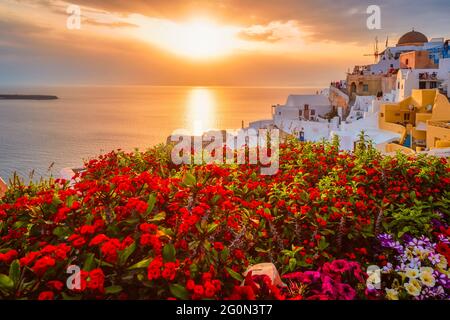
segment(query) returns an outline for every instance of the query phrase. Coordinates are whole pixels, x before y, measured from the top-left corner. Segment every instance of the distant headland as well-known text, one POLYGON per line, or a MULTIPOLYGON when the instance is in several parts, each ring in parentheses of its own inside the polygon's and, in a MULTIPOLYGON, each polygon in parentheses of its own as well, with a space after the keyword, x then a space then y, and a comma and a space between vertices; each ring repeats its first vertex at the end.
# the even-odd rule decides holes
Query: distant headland
POLYGON ((54 95, 32 95, 14 94, 0 94, 0 100, 47 100, 53 100, 58 99, 58 97, 54 95))

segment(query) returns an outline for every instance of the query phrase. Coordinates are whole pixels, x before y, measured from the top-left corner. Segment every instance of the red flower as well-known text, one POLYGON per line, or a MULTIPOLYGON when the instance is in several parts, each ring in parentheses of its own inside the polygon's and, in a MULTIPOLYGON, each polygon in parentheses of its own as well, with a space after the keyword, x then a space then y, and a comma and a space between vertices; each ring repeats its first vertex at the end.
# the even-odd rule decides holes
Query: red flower
POLYGON ((87 287, 92 290, 97 290, 95 291, 103 292, 104 290, 104 274, 102 270, 103 269, 98 268, 94 269, 89 272, 89 280, 87 284, 87 287))
POLYGON ((153 259, 151 263, 149 265, 147 270, 148 272, 148 279, 151 280, 155 279, 159 279, 161 275, 161 268, 163 265, 162 258, 160 257, 156 257, 158 258, 153 259))
POLYGON ((3 262, 7 264, 11 263, 17 256, 18 254, 19 253, 15 250, 9 250, 9 251, 3 254, 4 253, 0 253, 0 262, 3 262))
POLYGON ((215 242, 214 244, 214 248, 219 251, 222 251, 224 248, 224 246, 222 242, 215 242))
POLYGON ((317 217, 316 220, 319 225, 323 227, 327 225, 327 221, 321 218, 322 217, 317 217))
POLYGON ((96 246, 103 243, 104 242, 109 240, 109 238, 104 234, 98 234, 90 241, 89 246, 96 246))
POLYGON ((126 237, 122 240, 122 241, 120 245, 120 250, 123 250, 127 248, 132 244, 134 243, 134 241, 132 237, 128 236, 126 237))
POLYGON ((155 233, 157 231, 158 227, 156 225, 148 223, 144 223, 140 224, 139 228, 142 232, 149 233, 155 233))
POLYGON ((148 207, 148 204, 145 202, 137 198, 130 198, 126 206, 130 209, 134 209, 138 212, 142 214, 146 212, 148 207))
POLYGON ((210 282, 206 282, 204 285, 204 293, 206 298, 210 298, 214 297, 215 293, 216 293, 216 289, 214 285, 210 282))
POLYGON ((62 282, 57 280, 55 280, 47 282, 47 286, 51 289, 53 289, 57 291, 62 291, 64 284, 62 282))
POLYGON ((118 251, 120 247, 121 243, 118 239, 111 239, 101 245, 101 252, 106 262, 113 263, 117 262, 118 256, 118 251))
POLYGON ((186 284, 186 289, 190 291, 193 291, 195 287, 195 282, 191 279, 189 279, 186 284))
POLYGON ((199 285, 195 285, 194 290, 194 294, 198 295, 199 296, 203 296, 204 292, 204 290, 203 286, 199 285))
POLYGON ((49 268, 54 266, 55 264, 55 259, 52 258, 48 256, 44 256, 36 261, 33 267, 30 269, 34 270, 32 271, 39 275, 43 275, 49 268))
POLYGON ((85 225, 81 227, 80 232, 81 235, 92 234, 95 232, 95 227, 90 225, 85 225))
POLYGON ((55 258, 58 260, 63 260, 67 259, 67 254, 71 251, 71 247, 70 247, 64 243, 63 243, 59 245, 58 245, 54 251, 53 253, 55 258))
POLYGON ((68 241, 71 241, 73 246, 76 248, 79 248, 83 246, 86 242, 84 238, 77 234, 72 234, 68 239, 68 241))
POLYGON ((159 254, 161 251, 162 245, 158 237, 154 235, 148 234, 146 233, 141 236, 140 243, 141 245, 145 246, 149 245, 152 246, 155 251, 155 253, 159 254))
POLYGON ((171 262, 168 262, 164 264, 164 269, 162 273, 162 277, 167 280, 174 280, 174 279, 176 275, 176 270, 177 266, 175 263, 171 262))
POLYGON ((37 257, 41 255, 40 252, 30 252, 24 257, 19 260, 21 266, 29 266, 37 257))
POLYGON ((54 293, 51 291, 44 291, 39 294, 38 300, 54 300, 54 293))

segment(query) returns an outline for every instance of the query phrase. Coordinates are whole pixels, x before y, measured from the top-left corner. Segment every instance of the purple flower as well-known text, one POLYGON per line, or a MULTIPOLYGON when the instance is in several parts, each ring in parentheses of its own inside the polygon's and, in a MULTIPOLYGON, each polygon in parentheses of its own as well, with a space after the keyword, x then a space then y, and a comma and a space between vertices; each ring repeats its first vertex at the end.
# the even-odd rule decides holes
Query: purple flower
POLYGON ((439 235, 438 236, 439 241, 448 245, 450 245, 450 240, 445 235, 441 234, 439 235))
POLYGON ((440 255, 435 253, 430 253, 428 257, 428 260, 434 265, 435 265, 439 263, 441 259, 440 260, 440 255))
POLYGON ((407 242, 407 245, 413 247, 417 247, 421 249, 434 249, 434 245, 435 246, 427 237, 423 236, 419 237, 421 238, 413 238, 407 242))
POLYGON ((398 241, 394 241, 392 236, 389 234, 381 234, 377 236, 382 246, 386 248, 390 248, 395 250, 400 254, 404 252, 404 248, 403 247, 398 241))

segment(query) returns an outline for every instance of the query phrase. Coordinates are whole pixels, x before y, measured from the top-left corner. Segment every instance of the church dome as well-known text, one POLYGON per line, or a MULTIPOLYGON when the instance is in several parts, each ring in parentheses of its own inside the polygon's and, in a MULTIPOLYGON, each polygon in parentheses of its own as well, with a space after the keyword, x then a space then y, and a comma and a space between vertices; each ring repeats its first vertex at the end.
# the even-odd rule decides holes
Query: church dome
POLYGON ((403 35, 398 41, 397 46, 417 45, 421 45, 428 42, 428 38, 422 33, 413 30, 403 35))

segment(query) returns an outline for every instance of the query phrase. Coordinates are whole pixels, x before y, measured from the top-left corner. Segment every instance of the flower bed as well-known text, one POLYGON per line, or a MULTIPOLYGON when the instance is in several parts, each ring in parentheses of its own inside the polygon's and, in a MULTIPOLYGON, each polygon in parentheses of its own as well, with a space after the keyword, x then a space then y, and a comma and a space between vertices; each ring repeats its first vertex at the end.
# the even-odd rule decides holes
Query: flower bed
POLYGON ((86 171, 77 175, 78 181, 73 184, 63 180, 49 180, 36 184, 25 185, 16 179, 0 202, 0 299, 246 299, 393 299, 448 298, 450 283, 445 280, 450 276, 446 263, 450 256, 450 230, 448 225, 450 206, 450 166, 447 160, 432 157, 408 156, 383 157, 370 147, 360 147, 354 154, 338 152, 338 144, 312 143, 289 141, 280 147, 280 170, 275 176, 261 176, 256 165, 222 166, 214 165, 192 166, 175 166, 170 162, 168 146, 158 146, 146 152, 113 152, 86 163, 86 171), (248 267, 262 262, 274 262, 286 286, 277 286, 266 276, 248 274, 243 276, 248 267), (383 266, 382 289, 366 286, 366 268, 370 265, 383 266), (80 267, 81 285, 71 289, 65 284, 68 278, 67 268, 72 265, 80 267), (419 252, 419 261, 410 255, 409 242, 424 236, 430 243, 419 252), (400 259, 395 251, 396 240, 406 256, 400 259))

